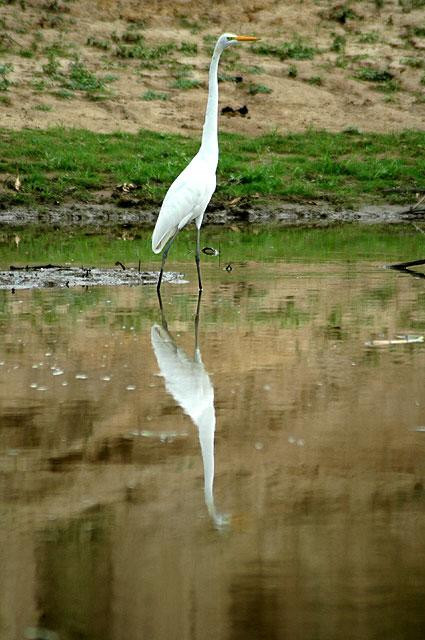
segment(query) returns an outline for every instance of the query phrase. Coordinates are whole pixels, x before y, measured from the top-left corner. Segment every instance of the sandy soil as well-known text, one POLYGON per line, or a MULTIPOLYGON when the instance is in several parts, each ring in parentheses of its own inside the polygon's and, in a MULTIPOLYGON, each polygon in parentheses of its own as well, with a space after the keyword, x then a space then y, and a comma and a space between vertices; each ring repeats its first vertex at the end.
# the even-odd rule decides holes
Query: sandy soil
POLYGON ((221 116, 220 129, 254 135, 275 129, 280 132, 305 130, 311 127, 336 131, 351 127, 366 131, 385 131, 424 127, 425 117, 424 74, 425 22, 423 9, 412 9, 414 2, 389 0, 379 9, 379 2, 354 2, 349 5, 352 17, 334 19, 345 5, 322 1, 239 0, 237 13, 234 2, 195 2, 182 0, 141 2, 128 0, 75 0, 68 2, 57 0, 25 0, 21 3, 12 1, 0 7, 0 65, 13 65, 4 76, 11 83, 0 92, 0 123, 9 128, 61 126, 82 127, 101 132, 120 130, 136 132, 139 128, 196 134, 201 128, 206 98, 207 70, 213 38, 225 30, 261 36, 262 42, 276 47, 295 38, 318 49, 311 60, 281 59, 271 55, 261 55, 249 44, 223 53, 220 72, 229 78, 242 77, 243 82, 225 81, 220 84, 220 104, 235 109, 247 105, 248 115, 221 116), (100 78, 113 74, 114 80, 95 96, 81 89, 69 90, 66 100, 60 78, 69 77, 70 66, 77 57, 85 68, 100 78), (148 62, 116 55, 120 47, 129 52, 141 35, 147 47, 174 43, 174 49, 148 62), (386 92, 377 90, 383 84, 356 80, 355 74, 362 66, 390 72, 399 90, 386 92), (198 88, 187 90, 171 87, 182 72, 201 83, 198 88), (141 97, 148 91, 161 92, 166 99, 145 100, 141 97), (57 68, 56 75, 45 70, 51 52, 57 68), (265 87, 272 92, 252 94, 252 84, 265 87), (188 45, 198 45, 194 54, 188 45), (297 76, 287 75, 295 67, 297 76))

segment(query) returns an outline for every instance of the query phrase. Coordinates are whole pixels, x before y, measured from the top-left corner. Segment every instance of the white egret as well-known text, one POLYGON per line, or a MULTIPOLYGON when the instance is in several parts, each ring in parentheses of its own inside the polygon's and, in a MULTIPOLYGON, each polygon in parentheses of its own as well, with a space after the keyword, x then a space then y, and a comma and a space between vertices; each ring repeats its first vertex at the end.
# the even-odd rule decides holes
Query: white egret
POLYGON ((194 220, 197 228, 196 256, 199 290, 203 290, 200 272, 200 229, 204 213, 216 187, 216 171, 219 155, 217 130, 218 124, 218 65, 221 53, 231 45, 246 41, 256 41, 256 37, 224 33, 218 38, 212 57, 209 72, 209 85, 207 105, 200 149, 188 165, 172 184, 166 194, 159 213, 152 238, 152 249, 155 254, 163 251, 161 267, 157 287, 158 292, 161 284, 165 261, 172 242, 177 234, 185 225, 194 220))

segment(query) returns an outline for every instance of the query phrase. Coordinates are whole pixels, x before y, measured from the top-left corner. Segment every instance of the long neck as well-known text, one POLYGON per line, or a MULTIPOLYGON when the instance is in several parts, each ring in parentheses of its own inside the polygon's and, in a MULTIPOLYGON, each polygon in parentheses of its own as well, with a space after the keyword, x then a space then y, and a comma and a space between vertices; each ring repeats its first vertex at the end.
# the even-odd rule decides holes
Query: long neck
POLYGON ((215 157, 218 163, 218 76, 218 65, 221 52, 215 48, 211 61, 209 72, 209 84, 208 97, 200 151, 201 154, 205 153, 208 154, 210 160, 215 157))

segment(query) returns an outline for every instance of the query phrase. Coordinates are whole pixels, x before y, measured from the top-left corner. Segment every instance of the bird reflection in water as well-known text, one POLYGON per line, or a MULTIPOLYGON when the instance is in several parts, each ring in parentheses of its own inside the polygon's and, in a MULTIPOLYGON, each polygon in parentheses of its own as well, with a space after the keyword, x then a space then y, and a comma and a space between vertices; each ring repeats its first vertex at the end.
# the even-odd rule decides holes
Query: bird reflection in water
POLYGON ((198 338, 201 292, 199 292, 194 325, 195 329, 195 345, 193 358, 189 357, 184 350, 177 346, 168 329, 164 313, 160 294, 158 293, 162 322, 162 327, 155 323, 151 330, 151 342, 161 374, 165 381, 165 388, 187 415, 192 419, 198 430, 204 470, 204 496, 209 515, 217 529, 225 529, 229 523, 229 517, 216 511, 214 500, 213 486, 214 482, 214 443, 215 423, 214 390, 207 372, 202 361, 198 338))

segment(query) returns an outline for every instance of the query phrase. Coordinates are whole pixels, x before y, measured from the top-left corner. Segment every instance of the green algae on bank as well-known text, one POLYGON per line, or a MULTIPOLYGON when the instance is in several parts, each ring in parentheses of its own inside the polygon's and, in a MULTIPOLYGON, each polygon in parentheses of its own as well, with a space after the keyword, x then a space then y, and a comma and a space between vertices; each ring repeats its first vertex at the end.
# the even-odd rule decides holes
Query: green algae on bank
MULTIPOLYGON (((206 263, 217 261, 264 261, 279 260, 316 262, 334 260, 352 261, 357 259, 387 262, 425 258, 425 238, 418 225, 362 225, 354 223, 321 228, 256 226, 246 229, 239 227, 206 226, 202 231, 202 245, 216 248, 221 253, 218 257, 203 255, 202 260, 206 263)), ((147 229, 111 229, 104 233, 88 230, 53 230, 49 228, 28 227, 24 228, 10 228, 0 234, 0 267, 7 268, 12 264, 21 265, 43 263, 109 266, 119 261, 126 265, 137 266, 140 259, 143 270, 147 270, 160 262, 162 256, 155 256, 151 250, 151 232, 147 229)), ((170 270, 173 263, 192 262, 194 258, 195 240, 195 228, 185 228, 178 236, 169 254, 170 270)))

